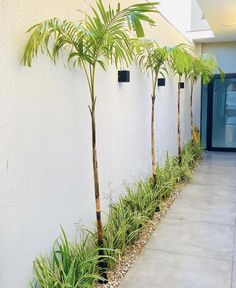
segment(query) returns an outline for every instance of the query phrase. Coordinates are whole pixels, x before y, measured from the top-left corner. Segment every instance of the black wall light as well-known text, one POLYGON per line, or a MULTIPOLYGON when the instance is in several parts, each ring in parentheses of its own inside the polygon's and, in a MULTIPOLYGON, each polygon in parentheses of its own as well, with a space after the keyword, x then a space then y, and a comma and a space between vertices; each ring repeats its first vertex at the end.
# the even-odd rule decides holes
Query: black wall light
POLYGON ((179 90, 180 89, 184 89, 185 85, 184 86, 184 82, 179 82, 178 85, 179 90))
POLYGON ((165 86, 165 78, 158 78, 158 86, 165 86))
POLYGON ((118 73, 118 82, 130 82, 130 71, 126 70, 119 70, 118 73))

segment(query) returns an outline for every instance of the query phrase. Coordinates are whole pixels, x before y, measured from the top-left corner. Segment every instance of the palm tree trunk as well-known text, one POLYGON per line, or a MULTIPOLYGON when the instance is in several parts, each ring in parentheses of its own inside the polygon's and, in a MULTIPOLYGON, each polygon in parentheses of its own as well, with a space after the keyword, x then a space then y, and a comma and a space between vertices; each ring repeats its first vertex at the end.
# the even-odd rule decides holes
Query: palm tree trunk
POLYGON ((102 231, 101 212, 100 197, 99 180, 98 169, 97 152, 96 145, 96 128, 95 111, 92 111, 91 115, 92 125, 92 147, 93 163, 94 183, 95 196, 96 206, 96 211, 97 227, 98 245, 99 247, 102 246, 103 242, 102 231))
MULTIPOLYGON (((99 251, 99 256, 101 256, 100 260, 98 264, 100 272, 100 276, 101 276, 105 279, 107 279, 106 268, 107 268, 106 263, 103 258, 104 254, 103 245, 103 230, 101 216, 100 192, 99 185, 98 161, 97 158, 96 137, 96 125, 95 110, 96 102, 95 97, 92 97, 92 105, 93 106, 89 107, 91 116, 92 126, 92 151, 93 163, 94 185, 95 196, 96 206, 96 212, 97 234, 97 240, 99 251)), ((103 284, 107 281, 102 281, 103 284)))
POLYGON ((194 84, 195 83, 191 82, 191 88, 190 103, 190 115, 191 131, 191 140, 193 144, 194 142, 194 130, 193 115, 193 98, 194 84))
POLYGON ((180 85, 181 77, 179 77, 178 92, 178 156, 179 164, 181 164, 181 159, 182 161, 181 154, 181 132, 180 128, 181 122, 180 124, 181 120, 181 116, 180 112, 181 114, 180 107, 180 85))
POLYGON ((151 149, 152 167, 153 185, 155 187, 157 182, 156 167, 155 149, 155 101, 156 97, 154 93, 152 96, 152 107, 151 124, 151 149))

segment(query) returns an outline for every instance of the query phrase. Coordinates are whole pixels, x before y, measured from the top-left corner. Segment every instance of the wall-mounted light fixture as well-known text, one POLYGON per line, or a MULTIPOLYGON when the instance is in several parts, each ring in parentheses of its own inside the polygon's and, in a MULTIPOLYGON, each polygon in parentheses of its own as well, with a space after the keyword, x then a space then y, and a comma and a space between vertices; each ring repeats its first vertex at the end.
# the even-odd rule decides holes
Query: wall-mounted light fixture
POLYGON ((158 86, 165 86, 165 78, 158 78, 158 86))
POLYGON ((118 73, 118 82, 130 82, 130 71, 126 70, 119 70, 118 73))
POLYGON ((184 86, 184 82, 179 82, 178 85, 179 90, 180 89, 184 89, 185 85, 184 86))

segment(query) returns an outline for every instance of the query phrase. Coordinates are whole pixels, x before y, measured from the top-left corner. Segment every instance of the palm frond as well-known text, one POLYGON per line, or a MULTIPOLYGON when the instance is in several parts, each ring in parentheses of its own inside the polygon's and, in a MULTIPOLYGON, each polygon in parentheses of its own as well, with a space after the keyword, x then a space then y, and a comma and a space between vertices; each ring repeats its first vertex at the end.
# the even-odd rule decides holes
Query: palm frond
POLYGON ((42 53, 46 52, 55 63, 57 59, 61 50, 66 49, 71 53, 79 53, 80 57, 84 57, 83 48, 83 41, 86 32, 79 23, 71 22, 67 20, 62 21, 56 17, 52 19, 46 20, 34 26, 27 31, 31 33, 30 37, 24 51, 23 57, 23 61, 24 65, 31 66, 32 65, 32 61, 38 54, 39 49, 42 53))
POLYGON ((143 37, 144 33, 142 21, 154 26, 154 21, 145 14, 150 13, 154 13, 158 12, 156 6, 159 2, 149 2, 132 5, 122 10, 119 3, 115 9, 110 7, 106 8, 101 0, 97 0, 95 7, 91 5, 91 14, 85 14, 84 19, 74 22, 66 20, 62 21, 56 18, 47 20, 35 25, 27 31, 31 34, 24 51, 23 60, 24 65, 31 66, 33 60, 38 54, 39 49, 42 53, 46 53, 55 63, 62 51, 68 53, 68 63, 72 61, 74 66, 93 65, 99 64, 104 70, 109 63, 114 63, 118 65, 123 63, 127 65, 132 61, 133 57, 132 45, 130 45, 130 32, 134 31, 137 37, 143 37))
POLYGON ((214 76, 215 72, 218 71, 219 71, 222 80, 224 80, 224 74, 223 70, 219 67, 215 58, 211 56, 203 54, 200 61, 201 61, 202 69, 201 74, 203 82, 203 84, 206 84, 210 82, 214 76))
POLYGON ((194 52, 193 48, 188 45, 184 44, 180 44, 172 48, 170 48, 169 53, 170 55, 169 60, 170 66, 174 73, 174 74, 178 74, 180 77, 185 76, 187 76, 190 66, 191 65, 189 59, 190 59, 190 55, 194 52))
POLYGON ((130 31, 135 31, 137 37, 143 37, 144 33, 142 25, 143 21, 153 25, 154 21, 145 14, 148 13, 157 12, 156 8, 157 2, 153 2, 137 4, 131 6, 122 10, 119 2, 115 10, 110 7, 106 10, 102 1, 98 0, 97 3, 97 9, 91 7, 94 16, 85 17, 84 26, 95 38, 91 39, 93 50, 91 53, 94 57, 94 62, 100 58, 105 58, 107 62, 114 63, 117 65, 127 65, 133 60, 133 54, 132 47, 130 44, 130 31))
POLYGON ((148 40, 137 40, 135 44, 135 48, 138 59, 139 67, 140 65, 141 70, 147 71, 147 73, 150 73, 155 80, 157 78, 159 73, 163 75, 168 73, 166 65, 168 60, 169 53, 168 52, 168 48, 166 47, 159 47, 156 41, 148 40))

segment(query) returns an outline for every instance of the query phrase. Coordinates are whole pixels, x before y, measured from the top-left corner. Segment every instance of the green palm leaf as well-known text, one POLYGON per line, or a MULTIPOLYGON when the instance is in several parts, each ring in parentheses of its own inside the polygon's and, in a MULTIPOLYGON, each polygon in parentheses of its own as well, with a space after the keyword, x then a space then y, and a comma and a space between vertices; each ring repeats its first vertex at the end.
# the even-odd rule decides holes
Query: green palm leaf
POLYGON ((106 10, 102 0, 97 0, 96 7, 91 7, 91 15, 85 14, 85 18, 77 22, 72 22, 68 20, 61 21, 60 19, 55 18, 47 20, 35 25, 27 31, 32 34, 31 35, 24 51, 23 60, 24 65, 31 66, 33 60, 38 54, 40 48, 42 53, 47 53, 55 63, 61 53, 65 48, 69 54, 68 60, 74 59, 74 63, 82 67, 84 63, 92 65, 100 64, 104 70, 109 62, 113 62, 117 65, 122 63, 129 64, 132 60, 132 51, 129 44, 130 32, 134 31, 138 37, 143 37, 144 33, 142 25, 142 21, 154 26, 154 21, 145 14, 148 13, 157 13, 156 6, 159 2, 152 2, 136 4, 122 10, 119 3, 115 9, 110 7, 106 10), (105 63, 104 58, 107 60, 105 63))
POLYGON ((193 55, 195 53, 194 49, 190 46, 186 44, 180 44, 172 48, 170 48, 169 52, 170 56, 169 60, 170 66, 172 70, 174 73, 175 74, 179 75, 180 79, 183 76, 187 77, 188 72, 191 66, 191 62, 189 60, 192 54, 193 55))

